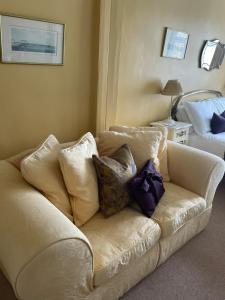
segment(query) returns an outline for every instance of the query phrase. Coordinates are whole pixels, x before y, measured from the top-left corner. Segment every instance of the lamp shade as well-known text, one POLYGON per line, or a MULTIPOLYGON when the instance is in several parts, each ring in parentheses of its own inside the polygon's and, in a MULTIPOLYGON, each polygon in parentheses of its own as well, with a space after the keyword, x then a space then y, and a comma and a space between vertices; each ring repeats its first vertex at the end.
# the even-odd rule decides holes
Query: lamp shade
POLYGON ((165 95, 169 95, 173 96, 180 95, 183 93, 183 90, 181 85, 179 81, 177 80, 168 80, 165 87, 164 88, 161 93, 161 94, 165 95))

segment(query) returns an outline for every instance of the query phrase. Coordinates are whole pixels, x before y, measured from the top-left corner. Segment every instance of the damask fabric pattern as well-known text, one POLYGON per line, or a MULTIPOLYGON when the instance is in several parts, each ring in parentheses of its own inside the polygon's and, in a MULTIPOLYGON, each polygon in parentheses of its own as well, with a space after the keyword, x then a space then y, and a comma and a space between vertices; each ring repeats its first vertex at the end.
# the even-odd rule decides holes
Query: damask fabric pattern
MULTIPOLYGON (((176 206, 179 212, 179 222, 173 222, 164 227, 164 233, 171 229, 176 229, 168 236, 164 236, 154 246, 150 239, 154 239, 157 234, 156 230, 160 236, 160 227, 154 220, 146 218, 128 207, 108 219, 103 218, 102 214, 98 213, 79 229, 72 223, 42 195, 23 180, 19 171, 10 164, 5 161, 0 162, 0 188, 1 192, 0 211, 0 234, 1 238, 0 261, 11 284, 15 288, 15 282, 20 293, 18 298, 25 300, 38 300, 42 299, 55 300, 89 299, 94 300, 115 300, 165 260, 189 239, 205 227, 208 219, 215 190, 224 174, 225 164, 220 158, 193 148, 168 141, 169 172, 171 177, 171 195, 167 194, 168 198, 161 202, 166 206, 165 211, 169 213, 167 204, 173 205, 173 197, 179 192, 173 185, 182 186, 183 190, 192 191, 192 195, 203 197, 207 204, 208 209, 204 211, 200 210, 197 216, 187 213, 189 217, 185 217, 185 211, 188 206, 184 205, 187 194, 183 197, 179 191, 181 206, 176 200, 176 206), (106 272, 100 271, 96 273, 96 266, 98 262, 107 267, 106 272), (151 221, 158 229, 154 230, 143 224, 151 221), (92 290, 92 278, 95 285, 99 282, 99 286, 92 290), (95 268, 95 274, 92 270, 92 252, 95 268), (102 251, 103 255, 96 255, 96 250, 102 251), (106 257, 104 253, 108 253, 111 248, 110 256, 106 257), (114 276, 106 280, 106 274, 114 276), (42 269, 48 266, 47 273, 42 269), (76 244, 70 243, 71 237, 76 244), (133 244, 134 236, 137 243, 133 244), (118 252, 124 255, 118 257, 118 252), (111 242, 106 241, 106 236, 111 242), (149 243, 146 244, 145 236, 149 243), (110 270, 116 270, 113 274, 110 270), (102 238, 103 244, 99 243, 102 238), (85 241, 81 243, 76 240, 85 241), (111 234, 113 228, 114 235, 111 234)), ((174 217, 174 208, 170 208, 170 215, 174 217)))
MULTIPOLYGON (((93 263, 91 246, 88 240, 81 231, 37 190, 30 185, 22 178, 21 174, 16 168, 6 161, 0 161, 0 187, 1 193, 0 210, 1 214, 0 221, 0 234, 1 238, 0 255, 0 264, 3 269, 15 292, 18 299, 29 300, 43 300, 82 299, 91 292, 93 275, 92 266, 93 263)), ((1 294, 0 290, 0 299, 3 299, 1 294)))
POLYGON ((189 221, 200 214, 204 211, 206 207, 206 203, 205 199, 198 195, 192 192, 172 183, 165 183, 165 192, 156 208, 152 218, 154 220, 159 224, 162 231, 162 237, 166 237, 170 235, 175 233, 180 228, 189 221))
POLYGON ((201 214, 188 222, 181 227, 177 233, 169 236, 163 239, 147 252, 136 260, 130 262, 127 266, 123 268, 123 271, 118 273, 95 289, 85 300, 113 300, 118 299, 126 292, 130 289, 142 279, 153 271, 156 267, 165 262, 167 258, 180 248, 188 241, 203 230, 207 224, 210 216, 211 208, 205 211, 201 214), (157 258, 158 254, 160 259, 158 263, 157 258))
POLYGON ((129 204, 130 200, 129 193, 127 187, 127 183, 136 173, 137 169, 131 152, 127 144, 121 146, 118 150, 109 157, 106 156, 100 157, 93 155, 93 160, 96 170, 98 178, 99 188, 99 194, 100 206, 101 210, 105 217, 109 217, 122 209, 129 204))
POLYGON ((164 262, 176 251, 180 248, 189 240, 194 236, 201 232, 206 226, 207 225, 211 215, 212 207, 210 207, 206 209, 201 213, 188 221, 173 234, 169 235, 166 237, 160 239, 160 258, 158 262, 158 265, 160 265, 164 262))
MULTIPOLYGON (((82 232, 88 239, 92 247, 93 252, 94 270, 94 286, 100 286, 119 273, 123 273, 128 266, 134 262, 151 249, 158 243, 161 233, 159 225, 151 219, 145 217, 144 215, 129 207, 126 207, 118 213, 108 218, 104 218, 100 212, 98 213, 81 228, 82 232)), ((158 258, 151 257, 153 261, 157 260, 158 258)))

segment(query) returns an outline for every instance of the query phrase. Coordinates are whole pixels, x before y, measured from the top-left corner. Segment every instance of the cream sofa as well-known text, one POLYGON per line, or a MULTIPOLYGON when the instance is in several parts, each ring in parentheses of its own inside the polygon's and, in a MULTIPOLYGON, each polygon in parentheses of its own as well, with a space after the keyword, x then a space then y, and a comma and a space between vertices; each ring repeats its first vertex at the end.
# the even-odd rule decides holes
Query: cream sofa
POLYGON ((79 229, 72 223, 40 193, 23 180, 20 171, 7 161, 0 162, 0 267, 10 282, 18 299, 25 300, 68 300, 83 299, 88 300, 117 299, 143 278, 154 270, 172 254, 194 236, 203 230, 207 224, 211 215, 213 197, 225 170, 224 163, 221 159, 211 154, 179 144, 168 142, 168 164, 171 181, 165 184, 166 191, 155 212, 152 219, 147 218, 129 206, 119 213, 107 219, 103 218, 101 213, 97 213, 89 222, 79 229))

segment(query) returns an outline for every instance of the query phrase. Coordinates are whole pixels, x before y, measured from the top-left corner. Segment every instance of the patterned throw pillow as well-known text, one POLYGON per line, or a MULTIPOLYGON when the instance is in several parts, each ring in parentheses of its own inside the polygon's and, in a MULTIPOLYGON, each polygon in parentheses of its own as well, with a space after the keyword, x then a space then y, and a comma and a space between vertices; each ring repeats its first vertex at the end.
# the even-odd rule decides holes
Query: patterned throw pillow
POLYGON ((93 161, 95 166, 98 179, 99 187, 100 208, 104 216, 108 217, 112 215, 121 210, 130 203, 129 193, 127 187, 127 182, 135 175, 137 171, 135 163, 131 152, 128 145, 124 144, 116 151, 108 157, 107 156, 99 157, 93 154, 93 161))

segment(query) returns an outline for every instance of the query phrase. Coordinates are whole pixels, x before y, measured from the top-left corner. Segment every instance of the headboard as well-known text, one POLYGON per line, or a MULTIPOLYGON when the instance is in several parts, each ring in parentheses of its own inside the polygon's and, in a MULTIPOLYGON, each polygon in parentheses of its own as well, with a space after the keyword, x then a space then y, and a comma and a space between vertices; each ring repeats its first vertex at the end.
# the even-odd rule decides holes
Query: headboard
MULTIPOLYGON (((205 94, 209 95, 213 95, 215 97, 223 97, 223 95, 220 91, 212 90, 206 90, 202 89, 204 90, 195 90, 185 93, 184 94, 179 96, 174 99, 174 103, 172 107, 171 114, 172 118, 175 120, 176 120, 176 116, 178 104, 180 104, 184 99, 186 100, 192 96, 196 96, 205 94)), ((197 100, 204 100, 208 98, 210 97, 204 98, 201 97, 201 98, 197 100)))

